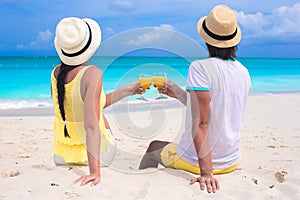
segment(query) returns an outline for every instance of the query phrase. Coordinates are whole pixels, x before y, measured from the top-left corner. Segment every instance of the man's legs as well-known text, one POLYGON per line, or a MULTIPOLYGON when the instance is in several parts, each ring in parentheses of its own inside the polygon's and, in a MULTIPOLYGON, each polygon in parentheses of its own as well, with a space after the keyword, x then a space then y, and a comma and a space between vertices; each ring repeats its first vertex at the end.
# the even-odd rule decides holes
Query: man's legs
POLYGON ((139 169, 143 169, 150 168, 150 167, 157 168, 159 163, 163 165, 160 154, 163 148, 171 142, 161 141, 152 141, 149 146, 147 150, 140 163, 139 169))

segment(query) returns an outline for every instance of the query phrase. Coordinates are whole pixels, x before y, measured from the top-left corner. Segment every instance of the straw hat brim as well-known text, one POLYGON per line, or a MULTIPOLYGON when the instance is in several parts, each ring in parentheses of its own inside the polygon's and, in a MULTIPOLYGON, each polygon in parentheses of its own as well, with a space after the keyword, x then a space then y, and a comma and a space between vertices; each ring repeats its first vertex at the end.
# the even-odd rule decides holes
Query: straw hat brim
POLYGON ((216 47, 223 48, 227 48, 235 46, 241 41, 242 33, 239 26, 237 24, 237 33, 234 38, 233 38, 229 40, 217 40, 209 36, 204 30, 202 26, 203 22, 207 17, 208 16, 204 16, 198 21, 197 25, 197 29, 199 34, 204 41, 209 44, 216 47))
POLYGON ((101 30, 101 29, 99 25, 96 21, 93 20, 88 18, 85 18, 81 20, 85 21, 91 28, 92 37, 91 42, 89 46, 82 54, 72 57, 65 56, 62 52, 62 49, 59 44, 56 37, 55 36, 54 42, 56 50, 62 62, 68 65, 74 66, 82 64, 89 60, 94 54, 97 50, 100 45, 102 37, 101 30))

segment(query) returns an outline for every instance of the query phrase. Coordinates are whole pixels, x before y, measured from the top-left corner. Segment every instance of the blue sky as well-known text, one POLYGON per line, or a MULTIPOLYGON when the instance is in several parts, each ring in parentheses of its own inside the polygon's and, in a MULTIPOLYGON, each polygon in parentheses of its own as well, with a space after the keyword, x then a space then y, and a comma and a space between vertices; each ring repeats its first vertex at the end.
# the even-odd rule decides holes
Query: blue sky
MULTIPOLYGON (((39 56, 56 55, 53 45, 53 40, 55 33, 55 27, 60 18, 72 16, 93 18, 100 24, 103 36, 103 41, 107 40, 116 35, 125 31, 146 27, 156 27, 156 31, 160 27, 170 29, 182 33, 196 41, 203 46, 204 45, 197 33, 196 26, 198 19, 202 16, 207 15, 210 10, 217 4, 225 4, 229 6, 236 12, 238 21, 243 33, 242 41, 239 46, 238 57, 285 57, 300 58, 300 4, 299 0, 236 0, 226 1, 212 0, 208 1, 192 0, 91 0, 84 1, 72 0, 0 0, 0 18, 2 29, 1 28, 0 56, 39 56)), ((148 42, 159 42, 160 39, 164 39, 172 36, 165 35, 162 37, 159 32, 155 33, 153 31, 149 33, 143 33, 140 37, 135 35, 136 38, 128 38, 128 42, 134 45, 133 41, 138 42, 144 40, 148 42)), ((169 39, 168 41, 177 41, 169 39)))

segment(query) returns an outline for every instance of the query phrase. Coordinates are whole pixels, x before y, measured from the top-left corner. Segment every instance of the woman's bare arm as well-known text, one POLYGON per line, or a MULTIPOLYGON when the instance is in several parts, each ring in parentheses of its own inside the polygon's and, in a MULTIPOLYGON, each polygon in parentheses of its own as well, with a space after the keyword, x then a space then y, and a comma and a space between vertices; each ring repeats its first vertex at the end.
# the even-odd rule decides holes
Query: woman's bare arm
POLYGON ((100 171, 100 152, 101 136, 99 124, 100 112, 100 98, 102 87, 102 74, 100 69, 96 67, 90 67, 85 73, 82 82, 83 92, 82 96, 84 103, 84 125, 86 132, 86 146, 87 150, 88 162, 90 174, 82 177, 76 180, 76 182, 81 182, 81 185, 85 185, 90 182, 94 185, 99 184, 101 176, 100 171))
POLYGON ((137 81, 118 89, 113 92, 106 95, 106 101, 105 108, 124 98, 125 97, 136 94, 141 94, 143 91, 144 90, 140 88, 140 83, 137 81))

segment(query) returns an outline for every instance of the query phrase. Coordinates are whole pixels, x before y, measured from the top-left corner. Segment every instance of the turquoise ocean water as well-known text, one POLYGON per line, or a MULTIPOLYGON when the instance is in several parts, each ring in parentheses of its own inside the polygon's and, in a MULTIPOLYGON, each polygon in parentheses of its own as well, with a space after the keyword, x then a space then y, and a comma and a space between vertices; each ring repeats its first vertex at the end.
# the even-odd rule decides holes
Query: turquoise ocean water
MULTIPOLYGON (((50 89, 50 75, 52 70, 59 62, 58 57, 0 57, 0 109, 19 108, 52 107, 50 89)), ((183 86, 185 85, 185 80, 190 62, 197 58, 163 57, 121 57, 117 58, 107 57, 95 57, 90 60, 90 64, 96 65, 102 69, 104 73, 103 82, 103 86, 106 93, 113 91, 113 90, 133 81, 136 81, 141 73, 151 74, 155 72, 166 72, 169 79, 183 86)), ((238 60, 248 68, 252 81, 252 90, 251 95, 262 94, 287 93, 300 93, 300 59, 269 59, 239 58, 238 60)), ((150 91, 146 93, 148 98, 155 98, 158 94, 153 86, 150 91)))

